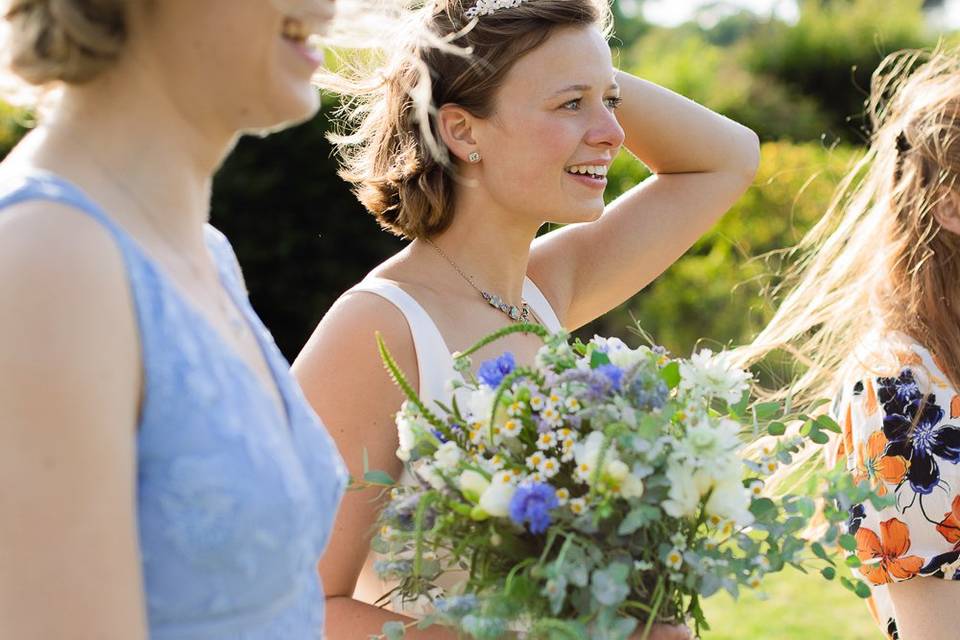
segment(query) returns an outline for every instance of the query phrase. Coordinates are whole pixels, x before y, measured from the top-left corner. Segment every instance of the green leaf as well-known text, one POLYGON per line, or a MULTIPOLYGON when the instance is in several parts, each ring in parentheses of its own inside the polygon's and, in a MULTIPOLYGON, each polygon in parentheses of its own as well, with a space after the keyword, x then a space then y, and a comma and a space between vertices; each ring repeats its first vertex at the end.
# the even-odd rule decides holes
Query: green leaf
POLYGON ((830 565, 835 566, 834 561, 829 557, 821 543, 816 542, 811 545, 811 549, 816 556, 821 559, 829 563, 830 565))
POLYGON ((392 486, 395 482, 390 475, 383 471, 373 470, 374 471, 369 471, 364 474, 364 480, 369 483, 392 486))
POLYGON ((817 417, 816 422, 820 428, 836 433, 841 433, 841 428, 833 418, 825 414, 817 417))
POLYGON ((819 445, 824 445, 828 443, 830 439, 828 435, 821 431, 817 430, 812 432, 809 437, 812 442, 819 445))
POLYGON ((861 566, 862 564, 859 558, 854 555, 846 556, 845 563, 848 567, 857 568, 861 566))
POLYGON ((858 597, 865 599, 871 597, 871 590, 867 584, 862 581, 858 581, 855 586, 854 591, 858 597))
POLYGON ((759 520, 763 520, 766 516, 776 513, 776 504, 768 498, 759 498, 761 499, 754 500, 750 506, 749 511, 759 520))
POLYGON ((813 430, 814 426, 814 422, 808 419, 801 427, 798 434, 802 437, 808 437, 813 430))
POLYGON ((836 570, 832 567, 827 567, 821 568, 821 574, 825 579, 829 580, 833 580, 836 575, 836 570))
POLYGON ((607 364, 611 364, 609 356, 605 353, 598 351, 594 351, 591 355, 590 361, 590 365, 593 370, 599 367, 607 364))
POLYGON ((653 505, 641 504, 631 510, 620 524, 617 533, 622 536, 630 535, 645 525, 658 520, 660 516, 660 512, 659 508, 653 505))
POLYGON ((857 550, 857 545, 856 538, 852 535, 848 534, 844 534, 839 537, 839 543, 840 547, 848 551, 853 552, 857 550))
POLYGON ((671 362, 660 370, 660 376, 666 383, 670 389, 676 388, 679 384, 681 379, 679 362, 671 362))
POLYGON ((754 406, 753 411, 758 420, 764 420, 770 418, 779 413, 781 408, 779 403, 775 402, 763 402, 765 403, 760 403, 754 406))
POLYGON ((781 422, 776 421, 770 423, 767 429, 768 433, 772 436, 783 436, 786 430, 786 425, 781 422))

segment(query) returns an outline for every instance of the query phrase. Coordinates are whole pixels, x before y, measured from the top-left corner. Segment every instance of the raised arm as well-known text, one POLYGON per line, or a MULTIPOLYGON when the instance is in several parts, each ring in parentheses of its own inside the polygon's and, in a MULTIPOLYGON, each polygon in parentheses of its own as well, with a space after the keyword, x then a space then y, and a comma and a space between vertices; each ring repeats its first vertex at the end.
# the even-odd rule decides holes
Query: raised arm
POLYGON ((136 429, 141 377, 137 331, 121 258, 104 231, 77 213, 37 202, 5 210, 0 226, 0 396, 0 637, 22 640, 69 638, 80 640, 135 640, 147 637, 136 525, 136 429))
MULTIPOLYGON (((404 398, 384 370, 375 342, 375 331, 380 332, 392 354, 413 384, 417 384, 417 361, 412 339, 405 319, 390 303, 368 293, 355 293, 342 298, 327 314, 294 363, 293 370, 310 402, 335 440, 353 478, 363 478, 362 459, 366 450, 370 468, 387 471, 394 479, 399 478, 403 466, 395 454, 399 445, 394 418, 404 398)), ((375 490, 347 493, 336 520, 330 543, 320 563, 320 570, 327 599, 326 636, 330 640, 353 640, 379 634, 384 622, 392 620, 410 621, 402 617, 353 598, 370 546, 371 535, 381 503, 375 490)), ((413 629, 406 635, 413 640, 452 640, 455 635, 437 627, 421 631, 413 629)), ((363 585, 365 591, 375 599, 377 585, 363 585)))
POLYGON ((758 138, 751 130, 664 88, 621 71, 616 79, 621 89, 622 104, 616 114, 625 134, 626 147, 653 171, 653 177, 628 191, 608 206, 603 216, 596 222, 572 225, 541 237, 534 245, 529 267, 531 275, 554 305, 564 326, 574 329, 605 313, 643 288, 675 261, 732 205, 751 183, 759 161, 758 138))

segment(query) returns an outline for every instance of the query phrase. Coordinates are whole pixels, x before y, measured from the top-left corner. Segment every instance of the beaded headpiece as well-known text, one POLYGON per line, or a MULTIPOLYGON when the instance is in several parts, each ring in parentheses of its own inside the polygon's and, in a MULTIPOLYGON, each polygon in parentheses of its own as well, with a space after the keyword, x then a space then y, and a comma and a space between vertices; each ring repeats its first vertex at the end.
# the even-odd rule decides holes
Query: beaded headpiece
POLYGON ((471 8, 466 11, 464 15, 469 19, 477 18, 486 15, 492 14, 501 9, 517 7, 530 0, 477 0, 476 4, 471 8))

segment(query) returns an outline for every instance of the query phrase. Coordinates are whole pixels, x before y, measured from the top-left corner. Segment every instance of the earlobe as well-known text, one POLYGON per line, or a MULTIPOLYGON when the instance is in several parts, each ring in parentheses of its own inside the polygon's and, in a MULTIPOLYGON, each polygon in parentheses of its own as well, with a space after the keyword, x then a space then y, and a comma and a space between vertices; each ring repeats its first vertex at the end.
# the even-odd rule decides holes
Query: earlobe
POLYGON ((455 105, 448 104, 441 107, 438 113, 438 127, 441 138, 454 157, 466 162, 475 162, 472 158, 480 156, 473 129, 474 117, 463 108, 455 105))
POLYGON ((951 190, 936 207, 934 211, 934 216, 942 228, 960 237, 960 193, 951 190))

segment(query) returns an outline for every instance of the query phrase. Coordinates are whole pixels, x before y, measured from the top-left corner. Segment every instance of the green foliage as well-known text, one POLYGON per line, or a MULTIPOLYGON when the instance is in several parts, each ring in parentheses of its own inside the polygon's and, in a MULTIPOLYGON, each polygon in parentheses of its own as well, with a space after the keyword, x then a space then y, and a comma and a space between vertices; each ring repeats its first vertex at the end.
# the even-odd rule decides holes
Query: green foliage
POLYGON ((787 87, 769 75, 751 73, 740 60, 742 46, 732 49, 709 43, 709 34, 690 26, 673 29, 655 29, 621 54, 621 65, 631 72, 656 83, 661 84, 751 128, 764 140, 778 139, 807 140, 817 139, 829 126, 830 121, 816 99, 787 87))
POLYGON ((858 142, 864 139, 862 114, 872 72, 885 55, 899 49, 932 46, 936 36, 927 32, 921 0, 800 0, 800 20, 794 25, 772 22, 750 42, 747 60, 751 72, 773 77, 801 94, 815 96, 830 118, 832 136, 858 142))
MULTIPOLYGON (((704 336, 723 344, 728 341, 741 344, 750 339, 771 317, 773 305, 763 292, 775 281, 768 275, 778 268, 779 260, 757 258, 773 251, 794 245, 823 214, 838 181, 851 165, 856 150, 848 147, 826 148, 814 143, 798 145, 781 142, 763 144, 761 163, 755 183, 716 226, 660 277, 636 296, 578 333, 582 336, 623 334, 624 327, 632 326, 634 317, 659 342, 675 353, 687 353, 704 336)), ((637 183, 649 175, 640 163, 624 154, 617 160, 611 172, 611 195, 637 183)))
POLYGON ((0 158, 5 157, 8 153, 27 131, 26 125, 29 120, 29 115, 25 112, 0 101, 0 158))

